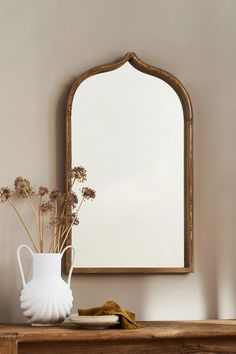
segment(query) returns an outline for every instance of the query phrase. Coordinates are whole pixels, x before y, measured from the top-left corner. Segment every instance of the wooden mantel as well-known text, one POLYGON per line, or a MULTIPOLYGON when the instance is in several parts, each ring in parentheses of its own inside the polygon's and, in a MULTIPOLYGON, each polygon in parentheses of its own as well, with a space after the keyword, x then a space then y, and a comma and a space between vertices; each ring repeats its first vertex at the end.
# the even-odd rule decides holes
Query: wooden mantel
POLYGON ((28 325, 0 325, 0 354, 51 354, 55 353, 64 354, 146 354, 172 353, 175 354, 206 353, 236 353, 236 320, 210 320, 206 321, 169 321, 141 322, 142 328, 135 330, 121 330, 117 329, 99 330, 86 330, 80 329, 73 325, 62 325, 58 327, 32 327, 28 325))

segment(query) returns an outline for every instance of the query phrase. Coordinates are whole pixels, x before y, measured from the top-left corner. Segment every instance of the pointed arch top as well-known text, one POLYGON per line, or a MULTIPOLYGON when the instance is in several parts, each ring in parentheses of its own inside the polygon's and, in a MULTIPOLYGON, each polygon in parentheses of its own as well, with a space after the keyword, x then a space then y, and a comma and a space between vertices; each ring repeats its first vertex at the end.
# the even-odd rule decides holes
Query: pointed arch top
POLYGON ((82 82, 92 76, 98 74, 115 70, 119 68, 127 62, 129 62, 133 67, 142 72, 156 77, 164 81, 170 85, 175 91, 179 97, 183 108, 184 121, 192 121, 193 117, 192 106, 190 97, 187 91, 184 86, 174 75, 167 71, 158 67, 148 64, 143 61, 139 58, 135 52, 128 52, 125 56, 111 63, 96 66, 87 71, 80 76, 74 83, 70 91, 67 103, 67 111, 71 112, 72 103, 74 95, 77 89, 82 82))

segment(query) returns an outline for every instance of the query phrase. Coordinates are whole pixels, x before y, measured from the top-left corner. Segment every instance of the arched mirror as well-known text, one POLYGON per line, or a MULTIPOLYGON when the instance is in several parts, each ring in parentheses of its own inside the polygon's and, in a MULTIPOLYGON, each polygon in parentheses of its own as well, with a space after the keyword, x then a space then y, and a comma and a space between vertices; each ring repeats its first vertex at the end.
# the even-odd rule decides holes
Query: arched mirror
MULTIPOLYGON (((88 175, 88 185, 97 191, 94 203, 85 205, 80 211, 80 227, 73 227, 71 235, 72 244, 77 248, 77 252, 74 272, 83 273, 187 273, 193 271, 193 213, 192 150, 192 112, 190 99, 183 85, 171 74, 159 68, 146 64, 139 59, 135 53, 128 53, 125 57, 111 64, 96 67, 83 74, 74 84, 69 95, 67 109, 66 176, 67 190, 71 189, 69 174, 71 167, 81 165, 86 168, 88 175)), ((67 264, 71 261, 68 255, 67 264)))

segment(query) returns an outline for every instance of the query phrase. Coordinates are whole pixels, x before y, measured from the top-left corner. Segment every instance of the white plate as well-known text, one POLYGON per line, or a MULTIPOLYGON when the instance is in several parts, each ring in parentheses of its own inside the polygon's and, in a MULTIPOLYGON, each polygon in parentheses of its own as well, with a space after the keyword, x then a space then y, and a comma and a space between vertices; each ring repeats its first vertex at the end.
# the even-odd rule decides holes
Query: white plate
POLYGON ((105 329, 115 325, 119 323, 119 317, 118 315, 114 315, 94 316, 80 316, 77 314, 74 314, 70 315, 70 322, 71 322, 77 325, 82 328, 87 329, 105 329))

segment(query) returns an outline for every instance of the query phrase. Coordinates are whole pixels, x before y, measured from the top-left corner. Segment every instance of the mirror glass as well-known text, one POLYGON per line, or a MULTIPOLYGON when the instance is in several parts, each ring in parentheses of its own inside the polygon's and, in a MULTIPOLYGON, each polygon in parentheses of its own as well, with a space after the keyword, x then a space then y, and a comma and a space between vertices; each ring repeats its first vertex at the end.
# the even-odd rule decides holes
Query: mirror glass
POLYGON ((87 185, 97 191, 93 202, 87 201, 81 209, 79 226, 72 229, 72 242, 77 250, 75 266, 81 268, 133 268, 184 267, 184 207, 184 120, 182 104, 175 90, 167 83, 159 78, 139 71, 128 62, 115 70, 94 75, 83 81, 78 87, 73 97, 71 112, 71 166, 82 166, 86 168, 88 176, 87 185))

